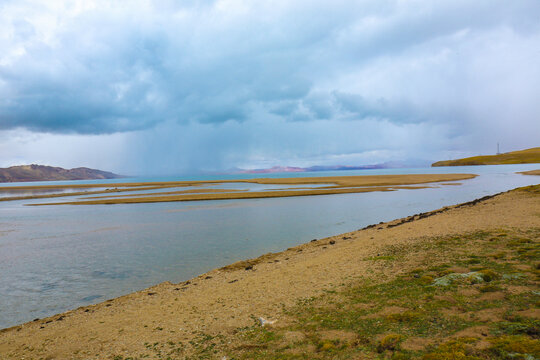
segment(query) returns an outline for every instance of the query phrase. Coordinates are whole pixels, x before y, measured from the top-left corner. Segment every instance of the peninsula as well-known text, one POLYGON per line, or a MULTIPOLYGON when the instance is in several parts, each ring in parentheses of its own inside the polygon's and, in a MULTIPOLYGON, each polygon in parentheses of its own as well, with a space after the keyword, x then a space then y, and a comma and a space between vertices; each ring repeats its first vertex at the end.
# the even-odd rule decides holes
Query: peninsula
POLYGON ((433 163, 431 167, 450 166, 458 166, 481 165, 491 165, 514 164, 536 163, 540 163, 540 147, 533 148, 517 151, 510 152, 494 155, 485 155, 465 158, 452 160, 440 161, 433 163))
POLYGON ((60 167, 56 167, 33 164, 29 165, 14 166, 6 168, 0 168, 0 182, 23 182, 46 181, 73 180, 109 179, 122 178, 123 176, 110 172, 82 167, 70 169, 65 169, 60 167))

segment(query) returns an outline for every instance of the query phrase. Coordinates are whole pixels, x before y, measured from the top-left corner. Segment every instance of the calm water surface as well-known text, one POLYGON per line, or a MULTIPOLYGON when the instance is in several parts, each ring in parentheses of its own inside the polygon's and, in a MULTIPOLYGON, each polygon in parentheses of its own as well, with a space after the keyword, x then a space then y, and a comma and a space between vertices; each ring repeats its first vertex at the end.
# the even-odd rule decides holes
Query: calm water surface
MULTIPOLYGON (((361 228, 367 225, 467 201, 521 186, 540 183, 540 177, 519 175, 514 172, 539 168, 538 164, 518 165, 353 171, 281 174, 243 175, 235 178, 389 174, 404 173, 436 173, 455 172, 480 174, 476 179, 463 181, 461 186, 444 186, 437 188, 353 194, 266 199, 111 205, 28 207, 26 201, 0 203, 0 328, 6 327, 115 297, 165 281, 180 282, 209 270, 238 260, 284 249, 307 241, 361 228)), ((226 176, 139 178, 136 181, 204 180, 226 176)), ((111 185, 125 180, 103 181, 111 185)), ((29 201, 48 203, 51 199, 29 201)), ((237 184, 237 188, 247 188, 245 184, 237 184)))

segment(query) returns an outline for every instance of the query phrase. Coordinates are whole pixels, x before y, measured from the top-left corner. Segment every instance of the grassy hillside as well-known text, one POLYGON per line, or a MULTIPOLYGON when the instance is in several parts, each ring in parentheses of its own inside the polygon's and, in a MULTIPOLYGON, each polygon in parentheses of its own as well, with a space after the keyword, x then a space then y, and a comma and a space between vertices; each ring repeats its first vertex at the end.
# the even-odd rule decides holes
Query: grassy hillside
POLYGON ((440 166, 456 166, 479 165, 517 164, 530 163, 540 163, 540 147, 534 148, 495 155, 478 156, 460 159, 443 161, 439 161, 432 164, 433 167, 440 166))
POLYGON ((71 169, 65 169, 58 167, 45 166, 32 164, 32 165, 13 166, 8 168, 0 168, 0 182, 17 182, 40 181, 69 180, 107 179, 119 178, 122 176, 109 172, 86 168, 83 167, 71 169))

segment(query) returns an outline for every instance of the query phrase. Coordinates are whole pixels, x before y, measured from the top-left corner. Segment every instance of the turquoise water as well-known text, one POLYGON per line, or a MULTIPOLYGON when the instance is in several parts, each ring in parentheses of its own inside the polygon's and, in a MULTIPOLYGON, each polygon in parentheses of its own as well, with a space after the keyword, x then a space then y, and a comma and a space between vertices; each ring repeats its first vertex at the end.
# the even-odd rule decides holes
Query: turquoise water
MULTIPOLYGON (((307 241, 361 228, 368 225, 471 200, 517 187, 540 183, 540 177, 519 175, 514 172, 539 168, 539 164, 411 169, 398 169, 228 176, 229 179, 267 177, 397 174, 410 173, 473 173, 481 175, 474 179, 463 181, 461 186, 443 186, 436 188, 353 194, 262 199, 115 205, 24 207, 29 201, 0 202, 0 328, 10 326, 139 290, 164 281, 179 282, 209 270, 238 260, 284 249, 307 241)), ((161 181, 225 179, 220 175, 193 177, 137 178, 136 181, 161 181)), ((127 180, 99 181, 107 185, 127 180)), ((238 188, 246 188, 246 184, 237 184, 238 188)))

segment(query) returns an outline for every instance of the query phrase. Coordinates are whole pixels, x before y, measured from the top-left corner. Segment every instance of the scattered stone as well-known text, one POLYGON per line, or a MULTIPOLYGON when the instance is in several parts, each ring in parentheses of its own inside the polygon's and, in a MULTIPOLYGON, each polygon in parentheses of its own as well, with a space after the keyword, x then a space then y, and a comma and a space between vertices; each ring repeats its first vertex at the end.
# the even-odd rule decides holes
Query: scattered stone
POLYGON ((147 295, 152 296, 158 294, 155 292, 148 292, 147 295))
POLYGON ((262 318, 264 317, 259 317, 259 321, 261 326, 271 325, 275 323, 276 323, 277 320, 269 320, 262 318))
POLYGON ((35 318, 33 321, 35 322, 40 320, 40 318, 35 318))
POLYGON ((246 272, 248 270, 253 270, 253 265, 249 265, 245 267, 246 272))
POLYGON ((479 272, 470 272, 468 273, 452 273, 439 278, 433 280, 433 286, 448 286, 456 280, 463 279, 467 279, 474 283, 484 282, 484 275, 479 272))
POLYGON ((206 276, 205 279, 210 279, 213 277, 211 276, 206 276))
POLYGON ((238 281, 239 280, 235 279, 228 282, 229 283, 234 283, 238 281))
POLYGON ((334 245, 336 243, 335 240, 330 240, 329 243, 330 245, 334 245))
POLYGON ((311 242, 316 242, 318 240, 316 239, 312 239, 311 242))
POLYGON ((89 309, 85 309, 84 312, 86 313, 91 311, 89 309))
POLYGON ((520 279, 526 277, 525 274, 519 273, 515 273, 511 274, 504 274, 502 277, 503 279, 508 280, 513 280, 520 279))
POLYGON ((64 317, 65 316, 60 316, 60 317, 55 320, 57 321, 63 321, 64 317))

